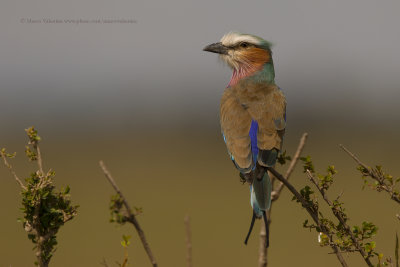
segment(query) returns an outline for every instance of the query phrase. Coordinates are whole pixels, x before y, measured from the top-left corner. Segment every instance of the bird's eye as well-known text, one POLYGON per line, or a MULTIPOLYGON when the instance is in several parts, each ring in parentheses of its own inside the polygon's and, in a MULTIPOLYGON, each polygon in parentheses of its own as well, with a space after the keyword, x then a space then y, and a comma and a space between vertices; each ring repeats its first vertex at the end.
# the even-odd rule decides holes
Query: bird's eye
POLYGON ((242 42, 241 44, 240 42, 240 47, 243 48, 247 48, 249 46, 248 43, 244 42, 242 42))

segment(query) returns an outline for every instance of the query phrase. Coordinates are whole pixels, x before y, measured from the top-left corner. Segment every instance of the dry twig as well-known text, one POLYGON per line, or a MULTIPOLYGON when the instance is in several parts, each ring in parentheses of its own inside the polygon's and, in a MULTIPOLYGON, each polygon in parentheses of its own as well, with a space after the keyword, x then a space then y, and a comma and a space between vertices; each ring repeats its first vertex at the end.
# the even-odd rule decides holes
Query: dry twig
MULTIPOLYGON (((300 157, 306 143, 308 135, 308 133, 304 133, 301 138, 295 154, 285 174, 286 181, 287 179, 288 181, 290 177, 293 172, 298 161, 300 157)), ((278 199, 283 188, 283 184, 284 183, 280 182, 279 183, 272 193, 272 201, 276 201, 278 199)))
POLYGON ((157 263, 155 258, 151 250, 147 240, 145 236, 144 232, 141 227, 136 218, 129 205, 118 186, 103 162, 104 161, 100 161, 99 164, 105 175, 105 176, 112 186, 117 193, 121 198, 125 207, 126 211, 128 215, 126 219, 129 222, 134 226, 138 234, 144 248, 153 267, 157 267, 157 263))
POLYGON ((379 189, 383 190, 389 193, 391 197, 395 202, 400 203, 400 195, 394 190, 393 186, 391 186, 385 183, 385 176, 380 173, 377 170, 373 169, 359 160, 357 156, 351 152, 345 147, 341 144, 340 143, 340 147, 362 167, 363 172, 364 172, 370 177, 378 182, 379 189))
POLYGON ((1 149, 0 154, 3 159, 4 164, 9 170, 12 175, 23 190, 26 190, 26 187, 19 178, 13 169, 11 165, 7 160, 7 156, 4 150, 2 150, 1 149))
POLYGON ((184 219, 185 226, 186 230, 186 239, 187 257, 187 267, 192 267, 192 250, 191 233, 190 216, 188 215, 186 215, 184 219))

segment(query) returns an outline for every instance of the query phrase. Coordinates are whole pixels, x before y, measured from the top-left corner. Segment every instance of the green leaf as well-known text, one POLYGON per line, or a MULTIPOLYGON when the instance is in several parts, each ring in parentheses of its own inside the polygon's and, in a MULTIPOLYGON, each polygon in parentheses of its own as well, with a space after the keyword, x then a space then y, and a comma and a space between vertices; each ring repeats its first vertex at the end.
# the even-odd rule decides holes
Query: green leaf
POLYGON ((16 152, 15 152, 11 154, 10 153, 6 153, 6 157, 10 158, 14 158, 16 156, 16 152))
POLYGON ((373 241, 366 243, 365 246, 365 250, 367 253, 371 253, 376 246, 376 243, 373 241))
POLYGON ((300 157, 300 160, 302 160, 304 165, 303 166, 303 170, 304 174, 308 169, 311 173, 315 173, 315 169, 312 161, 310 156, 309 155, 305 157, 300 157))
POLYGON ((287 164, 286 163, 286 161, 290 161, 291 159, 291 157, 287 155, 286 156, 286 151, 282 152, 277 158, 277 162, 281 165, 287 164))
POLYGON ((128 235, 124 235, 122 236, 123 240, 121 241, 121 245, 125 248, 129 246, 130 245, 130 241, 129 241, 131 237, 131 236, 128 235))
POLYGON ((34 128, 33 126, 25 130, 29 138, 31 143, 37 144, 41 139, 39 135, 38 137, 37 131, 34 128))

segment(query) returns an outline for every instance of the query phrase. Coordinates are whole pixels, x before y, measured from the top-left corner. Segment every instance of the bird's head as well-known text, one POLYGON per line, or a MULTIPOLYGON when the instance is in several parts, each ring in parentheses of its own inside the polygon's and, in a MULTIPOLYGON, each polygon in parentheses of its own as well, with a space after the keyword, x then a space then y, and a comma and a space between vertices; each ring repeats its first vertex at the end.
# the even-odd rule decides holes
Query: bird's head
POLYGON ((264 64, 272 62, 271 52, 270 47, 271 47, 270 43, 257 36, 248 34, 243 34, 236 32, 231 32, 224 35, 219 42, 208 45, 202 50, 220 54, 221 59, 227 63, 232 68, 237 71, 244 70, 258 70, 262 68, 264 64))

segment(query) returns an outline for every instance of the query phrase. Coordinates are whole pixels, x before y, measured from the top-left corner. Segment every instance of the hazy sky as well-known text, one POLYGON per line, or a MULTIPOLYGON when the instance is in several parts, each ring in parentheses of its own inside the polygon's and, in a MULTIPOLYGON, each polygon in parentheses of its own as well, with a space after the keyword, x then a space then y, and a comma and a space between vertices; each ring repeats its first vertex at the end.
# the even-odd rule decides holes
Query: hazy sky
POLYGON ((150 121, 155 124, 186 120, 216 123, 220 96, 230 77, 230 69, 217 61, 217 55, 201 51, 205 45, 219 40, 224 33, 233 30, 259 35, 275 44, 273 48, 277 84, 284 90, 288 100, 288 117, 328 115, 341 118, 392 118, 399 122, 400 72, 400 0, 375 0, 229 1, 204 0, 200 1, 120 1, 90 0, 53 1, 2 0, 0 11, 0 119, 1 127, 15 123, 24 125, 40 122, 48 124, 109 122, 116 126, 137 121, 150 121), (104 19, 136 20, 136 23, 104 23, 104 19), (84 22, 79 24, 66 21, 80 19, 84 22), (51 19, 52 23, 46 23, 44 19, 51 19))

